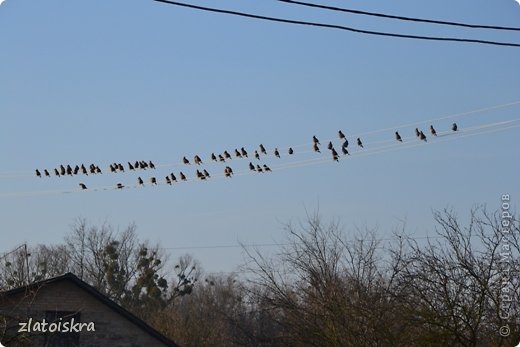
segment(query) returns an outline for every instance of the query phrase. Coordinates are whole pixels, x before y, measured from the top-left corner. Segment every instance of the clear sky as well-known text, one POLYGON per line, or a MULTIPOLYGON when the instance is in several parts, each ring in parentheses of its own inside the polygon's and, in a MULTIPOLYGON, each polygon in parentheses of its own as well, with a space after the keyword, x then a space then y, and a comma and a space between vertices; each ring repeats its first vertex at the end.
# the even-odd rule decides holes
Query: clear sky
MULTIPOLYGON (((305 211, 320 210, 325 219, 338 218, 347 231, 356 226, 378 227, 383 238, 405 218, 409 232, 419 236, 433 232, 432 209, 451 207, 463 217, 476 204, 486 204, 490 210, 498 209, 501 194, 511 193, 514 208, 520 199, 519 170, 520 128, 465 137, 453 135, 431 139, 425 121, 520 100, 520 48, 377 37, 329 29, 288 25, 191 10, 147 0, 34 1, 6 0, 0 6, 0 193, 1 253, 25 241, 31 244, 61 242, 76 217, 83 217, 95 225, 107 221, 120 229, 135 221, 140 236, 170 249, 173 257, 190 252, 209 271, 232 271, 241 261, 241 248, 195 248, 228 245, 284 242, 283 223, 305 220, 305 211), (251 154, 262 142, 270 153, 278 146, 283 158, 268 156, 257 162, 271 166, 272 174, 248 174, 248 159, 209 164, 209 154, 244 147, 251 154), (36 178, 33 170, 80 164, 98 164, 105 173, 95 176, 36 178), (107 173, 109 163, 151 159, 159 168, 135 173, 107 173), (332 162, 325 144, 332 138, 336 149, 341 151, 337 133, 341 129, 349 138, 352 157, 332 162), (191 160, 199 153, 212 177, 203 183, 193 179, 196 168, 181 165, 183 155, 191 160), (160 183, 171 172, 184 171, 192 180, 169 187, 164 184, 153 187, 147 181, 154 174, 160 183), (398 126, 422 121, 428 144, 404 147, 416 143, 413 127, 398 126), (145 188, 114 190, 116 182, 134 186, 138 175, 147 182, 145 188), (355 147, 355 134, 388 129, 363 136, 365 149, 355 147), (312 153, 311 136, 320 137, 322 156, 312 153), (395 149, 394 130, 405 138, 402 149, 395 149), (222 178, 224 166, 230 165, 236 173, 231 179, 222 178), (295 155, 288 157, 287 147, 294 146, 295 155), (90 188, 79 192, 79 181, 90 188), (377 153, 387 145, 390 151, 377 153)), ((303 8, 270 0, 240 1, 194 1, 190 3, 279 17, 339 24, 364 29, 433 36, 448 36, 520 43, 520 33, 411 23, 303 8)), ((361 1, 321 1, 320 3, 398 15, 502 26, 520 26, 520 5, 513 0, 361 1)), ((520 117, 520 103, 509 107, 431 122, 439 133, 448 131, 454 119, 462 130, 520 117)))

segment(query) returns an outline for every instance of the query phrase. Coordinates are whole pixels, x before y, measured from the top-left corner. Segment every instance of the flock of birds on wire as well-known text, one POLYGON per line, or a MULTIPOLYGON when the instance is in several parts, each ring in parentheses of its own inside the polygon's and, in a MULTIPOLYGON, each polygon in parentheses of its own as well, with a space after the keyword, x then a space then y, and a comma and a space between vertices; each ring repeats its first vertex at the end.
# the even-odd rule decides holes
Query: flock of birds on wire
MULTIPOLYGON (((79 174, 88 175, 89 173, 95 175, 103 173, 100 167, 94 164, 90 164, 87 170, 84 164, 73 166, 69 165, 65 166, 61 164, 59 168, 54 168, 54 175, 58 177, 63 176, 74 176, 79 174)), ((135 161, 135 163, 128 162, 127 166, 129 171, 152 169, 156 168, 154 163, 151 161, 135 161)), ((225 162, 232 159, 232 155, 226 150, 221 154, 211 153, 210 160, 216 162, 225 162)), ((265 164, 261 165, 249 162, 249 170, 260 173, 267 172, 272 172, 271 168, 265 164)), ((348 149, 349 143, 344 133, 339 129, 338 134, 339 139, 343 142, 341 146, 341 151, 343 155, 350 155, 348 149)), ((125 167, 120 163, 114 163, 109 166, 110 173, 125 172, 125 167)), ((267 151, 263 144, 260 144, 258 150, 254 150, 254 157, 259 161, 262 155, 267 155, 267 151)), ((330 141, 326 148, 331 152, 333 161, 339 161, 339 154, 330 141)), ((211 177, 208 171, 204 168, 201 172, 198 168, 196 172, 197 179, 206 180, 211 177)), ((248 153, 243 146, 240 150, 234 149, 234 156, 237 158, 249 158, 248 153)), ((171 185, 178 181, 177 177, 173 172, 165 177, 165 183, 171 185)), ((314 152, 321 153, 320 148, 321 143, 317 137, 313 136, 312 142, 314 152)), ((36 176, 41 178, 43 176, 50 177, 51 173, 47 169, 43 169, 43 172, 36 168, 35 172, 36 176)), ((416 136, 419 140, 427 142, 427 138, 423 131, 416 128, 415 131, 416 136)), ((225 177, 232 177, 233 171, 230 166, 225 166, 224 171, 225 177)), ((195 155, 192 162, 197 165, 202 165, 203 162, 199 155, 195 155)), ((179 174, 179 181, 188 181, 187 176, 181 171, 179 174)), ((401 135, 396 130, 395 135, 395 141, 403 142, 401 135)), ((157 178, 153 176, 149 178, 150 184, 157 185, 157 178)), ((437 133, 432 124, 429 129, 432 136, 437 136, 437 133)), ((182 161, 184 165, 191 165, 191 161, 184 156, 182 161)), ((364 148, 362 140, 358 137, 356 141, 358 147, 364 148)), ((280 158, 280 151, 276 147, 272 153, 278 158, 280 158)), ((145 185, 144 180, 138 176, 137 181, 138 185, 145 185)), ((456 123, 452 123, 451 131, 457 131, 458 127, 456 123)), ((288 155, 293 155, 294 151, 292 147, 288 147, 288 155)), ((84 190, 88 189, 84 183, 79 183, 80 188, 84 190)), ((123 189, 124 185, 117 182, 116 189, 123 189)))

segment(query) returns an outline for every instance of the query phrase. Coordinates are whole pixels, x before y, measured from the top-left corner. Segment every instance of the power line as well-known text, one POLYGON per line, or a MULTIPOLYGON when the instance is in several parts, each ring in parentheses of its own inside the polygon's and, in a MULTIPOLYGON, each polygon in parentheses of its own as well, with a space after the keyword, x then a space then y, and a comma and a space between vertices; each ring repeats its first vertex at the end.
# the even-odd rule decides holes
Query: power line
POLYGON ((458 42, 483 44, 501 46, 516 47, 520 47, 520 44, 514 43, 472 39, 445 37, 441 37, 401 34, 366 30, 349 27, 338 25, 304 21, 287 19, 283 18, 271 17, 242 12, 221 9, 206 7, 166 0, 152 0, 157 2, 204 11, 227 14, 244 17, 291 24, 312 26, 349 31, 358 33, 381 36, 402 38, 422 40, 458 42))
POLYGON ((407 21, 436 24, 454 26, 464 27, 469 28, 488 29, 499 30, 520 31, 520 27, 511 27, 497 26, 474 24, 446 21, 425 19, 410 17, 391 15, 379 13, 343 8, 336 7, 298 1, 292 0, 274 0, 276 1, 310 7, 355 14, 365 15, 370 16, 407 21))
MULTIPOLYGON (((352 160, 352 158, 391 152, 398 150, 413 148, 430 144, 446 142, 454 139, 474 136, 502 131, 520 127, 519 119, 510 120, 475 126, 471 128, 461 129, 455 133, 448 131, 442 132, 438 131, 438 137, 435 141, 426 143, 418 140, 411 142, 407 141, 415 137, 402 137, 406 141, 402 143, 391 140, 394 144, 390 146, 386 145, 355 152, 348 156, 343 156, 338 160, 352 160)), ((34 191, 4 193, 0 193, 0 197, 22 197, 42 195, 49 195, 79 193, 120 190, 112 185, 110 186, 91 188, 84 190, 79 189, 75 190, 34 191)), ((276 166, 272 166, 272 171, 279 171, 320 164, 331 163, 331 157, 327 156, 319 156, 321 157, 311 159, 283 164, 276 166)), ((233 176, 258 175, 258 172, 245 171, 237 172, 233 176)), ((213 174, 211 180, 227 179, 224 174, 213 174)), ((198 183, 202 183, 203 181, 188 177, 187 182, 174 184, 198 183)), ((140 188, 139 184, 125 185, 123 189, 140 188)), ((168 184, 162 182, 157 182, 157 185, 164 186, 168 184)))

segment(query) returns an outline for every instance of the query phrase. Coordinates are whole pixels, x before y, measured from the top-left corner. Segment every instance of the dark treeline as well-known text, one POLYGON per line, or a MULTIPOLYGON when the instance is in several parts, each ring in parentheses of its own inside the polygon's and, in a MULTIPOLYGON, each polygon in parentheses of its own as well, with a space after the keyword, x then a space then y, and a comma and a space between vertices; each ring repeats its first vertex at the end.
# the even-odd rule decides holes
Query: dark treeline
POLYGON ((472 209, 468 224, 460 226, 460 220, 452 211, 446 210, 433 213, 436 224, 433 238, 411 238, 403 228, 382 239, 375 231, 358 229, 353 233, 345 233, 337 223, 324 223, 317 214, 309 216, 303 224, 286 226, 287 242, 274 254, 268 256, 256 249, 244 248, 246 259, 241 271, 234 275, 206 275, 194 259, 187 255, 173 261, 156 245, 139 241, 134 224, 121 231, 116 231, 108 225, 91 226, 84 220, 78 220, 60 245, 40 245, 29 250, 22 248, 2 258, 0 262, 0 288, 4 290, 65 273, 72 272, 183 346, 514 346, 520 338, 519 281, 520 230, 518 221, 513 217, 504 219, 500 212, 490 213, 483 208, 472 209), (511 329, 508 337, 501 336, 499 330, 503 325, 511 329))

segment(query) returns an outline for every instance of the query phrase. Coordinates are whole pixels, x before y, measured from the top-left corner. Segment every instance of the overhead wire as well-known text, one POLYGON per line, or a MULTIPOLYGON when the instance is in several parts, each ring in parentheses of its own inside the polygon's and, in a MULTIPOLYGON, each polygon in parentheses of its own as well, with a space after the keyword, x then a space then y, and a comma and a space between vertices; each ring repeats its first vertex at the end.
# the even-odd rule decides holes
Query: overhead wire
POLYGON ((375 31, 360 29, 339 25, 288 19, 254 14, 236 11, 201 6, 174 1, 166 0, 152 0, 154 1, 176 6, 184 7, 204 11, 218 13, 263 20, 282 23, 300 25, 319 27, 347 31, 364 34, 380 36, 401 38, 421 40, 471 43, 491 45, 513 47, 520 48, 520 44, 516 43, 492 41, 488 40, 472 39, 449 37, 414 35, 375 31))
POLYGON ((435 20, 412 17, 400 16, 374 12, 364 11, 338 7, 305 2, 293 0, 275 0, 275 1, 309 7, 341 12, 384 18, 389 19, 394 19, 404 21, 408 21, 424 23, 454 26, 477 29, 490 29, 495 30, 516 31, 520 31, 520 27, 510 27, 489 25, 473 24, 464 23, 458 22, 435 20))
MULTIPOLYGON (((485 134, 512 129, 520 127, 520 119, 509 120, 480 125, 465 129, 461 129, 456 132, 452 132, 448 131, 444 132, 439 131, 437 139, 426 143, 417 139, 413 142, 409 142, 413 137, 403 137, 408 142, 399 143, 390 146, 383 146, 372 148, 367 148, 370 143, 366 143, 367 149, 355 151, 350 155, 339 157, 339 160, 348 160, 352 158, 365 156, 412 148, 429 144, 441 143, 455 139, 485 134)), ((140 187, 142 185, 136 184, 130 184, 121 189, 113 186, 109 186, 97 187, 85 190, 80 189, 70 190, 36 191, 4 193, 0 193, 0 197, 18 197, 63 194, 86 192, 92 192, 112 190, 121 190, 140 187)), ((272 171, 278 171, 332 162, 331 156, 321 156, 316 158, 271 166, 272 171)), ((171 184, 176 186, 181 184, 210 181, 222 179, 228 179, 223 173, 212 174, 211 179, 202 180, 191 177, 187 178, 186 182, 179 182, 171 184)), ((260 173, 251 171, 237 171, 232 176, 260 175, 260 173)), ((169 185, 161 181, 153 185, 162 186, 169 185)), ((151 184, 145 185, 150 186, 151 184)))

